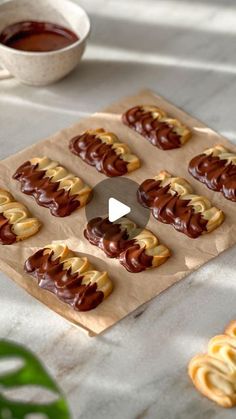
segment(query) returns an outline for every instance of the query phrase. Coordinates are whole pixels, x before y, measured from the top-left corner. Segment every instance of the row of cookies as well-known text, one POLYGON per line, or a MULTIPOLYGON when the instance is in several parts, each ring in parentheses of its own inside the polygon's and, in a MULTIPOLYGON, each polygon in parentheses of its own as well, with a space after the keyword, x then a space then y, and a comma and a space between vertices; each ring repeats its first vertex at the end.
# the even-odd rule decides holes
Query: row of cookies
MULTIPOLYGON (((29 257, 24 264, 24 271, 37 279, 39 286, 53 293, 61 300, 67 304, 71 305, 75 310, 84 311, 93 309, 99 305, 111 292, 113 288, 112 281, 106 272, 99 272, 93 267, 87 257, 81 257, 70 249, 63 243, 56 243, 47 245, 29 257)), ((131 221, 125 218, 120 219, 118 224, 113 224, 106 220, 97 218, 89 222, 84 232, 89 241, 103 249, 107 256, 117 258, 124 267, 131 272, 140 272, 146 269, 154 268, 160 265, 166 261, 170 255, 170 251, 167 247, 160 243, 158 238, 148 230, 139 231, 138 226, 131 221)))
MULTIPOLYGON (((137 193, 138 201, 144 206, 150 208, 155 218, 162 222, 171 224, 178 230, 194 238, 211 231, 220 225, 224 218, 223 212, 212 206, 208 199, 194 194, 191 186, 185 179, 171 176, 168 172, 162 172, 153 179, 148 179, 141 184, 137 193)), ((87 203, 91 197, 91 188, 80 179, 58 163, 47 157, 31 159, 20 166, 16 171, 13 177, 21 182, 21 191, 34 197, 39 205, 49 208, 53 216, 64 217, 87 203)), ((171 253, 165 245, 160 244, 159 240, 153 233, 146 229, 142 231, 130 220, 123 219, 116 223, 112 223, 100 217, 89 221, 84 236, 93 244, 101 248, 108 257, 116 257, 123 266, 130 272, 138 272, 158 266, 167 260, 171 253)), ((86 132, 72 139, 69 146, 70 150, 91 165, 108 176, 119 176, 134 170, 141 166, 138 157, 132 154, 128 146, 120 142, 115 134, 100 129, 86 132)), ((130 109, 123 115, 122 120, 144 136, 144 128, 151 135, 155 129, 157 137, 163 140, 165 136, 171 139, 178 147, 189 139, 191 135, 190 131, 179 122, 171 119, 162 111, 155 107, 138 107, 130 109), (140 130, 138 121, 140 115, 142 122, 142 130, 140 130), (135 114, 135 122, 133 127, 131 123, 135 114), (180 139, 178 146, 175 137, 180 139)), ((0 241, 5 244, 10 244, 28 237, 36 233, 40 227, 40 222, 31 216, 25 206, 16 202, 12 196, 6 191, 0 190, 0 241)), ((50 287, 59 295, 52 285, 55 281, 51 279, 50 287)), ((48 279, 48 271, 44 275, 40 273, 40 279, 44 276, 48 279)), ((65 288, 70 283, 71 277, 69 281, 65 280, 65 288)), ((160 146, 160 140, 156 145, 164 149, 168 149, 160 146)))
MULTIPOLYGON (((138 201, 145 207, 150 208, 154 217, 161 222, 173 225, 175 229, 184 233, 190 237, 194 238, 211 231, 218 227, 224 221, 224 215, 222 211, 212 206, 207 198, 194 194, 191 186, 185 179, 171 176, 168 172, 161 172, 157 177, 145 180, 138 189, 137 194, 138 201)), ((35 158, 21 165, 13 176, 21 182, 21 192, 34 196, 39 205, 50 208, 52 215, 66 216, 78 208, 84 206, 91 196, 91 189, 79 178, 71 174, 63 167, 47 158, 35 158)), ((0 213, 1 217, 0 234, 0 242, 8 245, 26 238, 36 233, 40 227, 40 222, 36 219, 31 217, 26 207, 20 203, 16 202, 8 191, 0 190, 0 213)), ((110 241, 116 236, 114 223, 109 223, 111 232, 110 241)), ((109 233, 105 229, 106 236, 109 233)), ((88 223, 89 227, 93 220, 88 223)), ((127 232, 127 237, 131 236, 127 232)))
MULTIPOLYGON (((31 274, 38 279, 38 285, 56 294, 58 298, 71 305, 77 310, 89 310, 94 308, 109 295, 112 289, 112 283, 106 272, 101 273, 91 268, 84 270, 88 263, 76 255, 72 256, 73 252, 62 245, 53 246, 49 245, 37 252, 26 262, 25 267, 26 272, 31 274), (68 257, 63 258, 69 252, 72 265, 68 264, 68 257), (104 293, 101 286, 106 288, 104 293)), ((165 262, 170 256, 171 252, 152 232, 146 229, 141 229, 133 222, 125 218, 113 223, 106 218, 99 217, 89 221, 85 230, 84 234, 91 244, 95 245, 102 249, 108 257, 115 258, 130 272, 137 273, 147 269, 155 268, 165 262)), ((166 205, 165 213, 160 210, 160 215, 168 217, 163 221, 171 223, 179 230, 193 236, 209 231, 217 227, 222 221, 223 213, 211 206, 209 201, 191 193, 190 185, 182 178, 173 178, 166 172, 160 174, 150 186, 148 180, 141 185, 138 194, 140 201, 151 208, 155 217, 159 198, 166 200, 170 205, 170 209, 166 205), (171 199, 174 199, 178 212, 171 217, 171 199), (167 187, 177 194, 168 196, 167 187), (192 201, 192 206, 185 205, 192 201), (196 213, 192 211, 197 206, 196 213), (181 224, 177 222, 182 218, 181 224)), ((23 239, 35 233, 41 227, 37 219, 31 217, 25 206, 14 201, 13 197, 6 191, 0 190, 0 212, 3 221, 0 230, 1 241, 9 244, 23 239)), ((50 207, 53 212, 57 210, 59 214, 64 214, 64 206, 60 207, 61 200, 53 199, 46 189, 44 195, 42 189, 35 189, 35 180, 40 181, 40 186, 45 185, 45 178, 34 173, 32 186, 29 180, 24 178, 23 189, 37 198, 41 205, 50 207)), ((65 190, 61 193, 56 189, 56 197, 64 198, 65 190)), ((70 202, 70 198, 64 202, 67 209, 70 202)), ((46 167, 52 170, 51 164, 47 161, 46 167)), ((81 186, 78 191, 87 190, 85 186, 81 186)), ((22 173, 22 169, 17 171, 17 176, 22 173)), ((58 167, 54 165, 56 170, 55 177, 58 172, 58 167)), ((72 178, 73 187, 77 182, 72 178)))
MULTIPOLYGON (((13 177, 21 182, 21 188, 24 193, 33 195, 41 206, 49 206, 52 214, 56 216, 66 216, 76 209, 86 204, 91 196, 91 188, 79 178, 70 173, 58 163, 46 158, 34 158, 20 166, 13 177)), ((140 166, 140 159, 132 153, 127 145, 119 141, 115 134, 106 132, 102 129, 89 130, 71 140, 69 147, 71 151, 108 176, 119 176, 134 170, 140 166)), ((236 187, 235 183, 236 171, 236 155, 221 146, 216 146, 191 159, 189 166, 189 172, 196 178, 213 190, 222 191, 225 197, 233 201, 236 201, 236 187)), ((125 112, 122 117, 122 121, 142 135, 149 135, 150 142, 154 134, 165 142, 175 134, 180 139, 176 147, 186 142, 191 136, 190 130, 177 120, 169 118, 162 110, 154 106, 137 106, 125 112)), ((170 189, 170 194, 176 193, 170 189)), ((146 204, 139 199, 140 203, 146 204)), ((188 184, 187 189, 191 188, 188 184)))
MULTIPOLYGON (((66 216, 76 209, 85 205, 91 197, 91 188, 81 179, 69 172, 57 162, 45 158, 34 158, 20 166, 15 173, 14 178, 20 180, 22 193, 33 195, 39 204, 50 208, 52 214, 56 216, 66 216)), ((70 150, 91 165, 108 176, 119 176, 134 170, 140 166, 139 158, 132 153, 127 145, 119 141, 115 134, 106 132, 102 129, 90 130, 72 139, 69 146, 70 150)), ((196 178, 214 190, 221 190, 225 197, 233 201, 236 201, 236 155, 221 146, 215 146, 192 159, 189 165, 189 172, 196 178)), ((161 142, 166 143, 177 136, 179 141, 174 147, 182 145, 192 136, 190 130, 177 120, 168 117, 164 111, 155 106, 136 106, 125 112, 122 116, 122 121, 140 134, 145 136, 153 143, 152 139, 155 135, 160 141, 154 144, 159 147, 165 149, 161 142)), ((192 204, 197 199, 187 199, 191 194, 191 186, 184 180, 176 177, 169 181, 170 175, 164 172, 150 180, 143 182, 138 192, 138 200, 142 205, 150 207, 154 216, 161 221, 171 223, 178 229, 175 221, 162 216, 163 208, 157 204, 160 187, 166 186, 164 195, 168 199, 168 193, 173 208, 174 195, 185 200, 185 206, 192 207, 195 213, 203 212, 203 200, 205 210, 209 208, 209 204, 205 198, 201 199, 201 212, 198 206, 192 204), (184 183, 184 187, 182 191, 177 183, 184 183), (152 195, 152 199, 147 201, 147 193, 152 195), (158 189, 156 181, 161 183, 158 189), (148 185, 148 191, 144 190, 148 185), (173 182, 178 189, 173 186, 173 182)), ((6 224, 7 220, 2 219, 2 224, 6 224)), ((171 218, 176 218, 174 213, 171 218)), ((2 203, 6 203, 4 198, 2 203)))
MULTIPOLYGON (((107 132, 102 129, 96 130, 89 130, 71 139, 69 146, 70 150, 91 166, 95 166, 97 170, 110 177, 119 176, 130 172, 140 167, 140 159, 132 153, 127 145, 119 142, 119 140, 115 134, 107 132)), ((122 116, 122 122, 147 139, 153 145, 163 150, 168 150, 181 147, 184 144, 191 138, 191 131, 178 120, 168 117, 164 111, 155 106, 135 106, 125 112, 122 116)), ((231 152, 221 145, 217 145, 214 147, 206 150, 191 160, 189 164, 189 173, 197 179, 205 184, 211 189, 215 191, 221 191, 226 198, 234 202, 236 201, 236 187, 235 183, 236 171, 236 154, 231 152)))
MULTIPOLYGON (((210 202, 207 198, 195 194, 191 186, 185 179, 173 176, 166 171, 162 171, 152 179, 148 179, 143 182, 138 189, 137 194, 137 199, 139 203, 145 207, 150 208, 154 217, 161 222, 171 224, 178 230, 193 238, 205 233, 211 231, 221 224, 224 218, 222 211, 212 206, 210 202)), ((90 187, 80 178, 71 173, 57 162, 46 157, 40 158, 33 158, 20 166, 16 171, 13 177, 21 182, 21 191, 26 194, 34 197, 39 205, 49 208, 52 215, 62 217, 68 216, 75 210, 84 206, 91 199, 92 191, 90 187)), ((8 192, 2 191, 0 212, 2 220, 1 224, 5 231, 10 229, 9 224, 13 225, 19 222, 23 215, 19 207, 22 204, 13 205, 13 199, 8 192)), ((14 236, 10 238, 3 233, 2 243, 6 244, 10 244, 15 241, 14 236)), ((22 235, 16 234, 19 240, 22 235)), ((26 209, 24 209, 24 218, 26 215, 26 209)), ((39 228, 40 223, 34 224, 39 228)), ((14 233, 15 227, 10 231, 14 233)), ((33 235, 37 229, 32 230, 33 235)), ((233 189, 231 184, 230 192, 233 189)), ((30 235, 30 228, 27 235, 30 235)), ((231 183, 235 182, 232 178, 231 183)))

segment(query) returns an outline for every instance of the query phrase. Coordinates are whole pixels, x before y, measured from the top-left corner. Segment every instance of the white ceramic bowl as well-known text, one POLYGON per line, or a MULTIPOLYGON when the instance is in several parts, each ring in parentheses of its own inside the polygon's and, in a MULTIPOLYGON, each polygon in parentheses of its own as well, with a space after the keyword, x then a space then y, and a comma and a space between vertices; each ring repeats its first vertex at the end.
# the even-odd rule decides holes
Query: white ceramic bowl
POLYGON ((90 21, 86 12, 78 5, 68 0, 11 0, 0 5, 0 32, 7 26, 14 23, 26 20, 43 21, 59 24, 72 30, 79 37, 78 41, 66 47, 59 50, 48 52, 30 52, 20 51, 0 44, 0 63, 15 77, 23 83, 38 86, 48 85, 57 81, 65 76, 75 68, 79 62, 85 49, 86 43, 90 30, 90 21))

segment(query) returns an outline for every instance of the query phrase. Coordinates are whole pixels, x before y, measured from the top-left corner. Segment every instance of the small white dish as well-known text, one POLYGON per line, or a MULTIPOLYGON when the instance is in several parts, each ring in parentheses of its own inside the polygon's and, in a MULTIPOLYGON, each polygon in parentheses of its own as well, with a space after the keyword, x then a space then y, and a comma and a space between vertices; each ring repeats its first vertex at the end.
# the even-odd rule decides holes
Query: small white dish
MULTIPOLYGON (((13 76, 23 83, 28 85, 41 86, 53 83, 64 77, 74 69, 80 61, 86 46, 87 39, 90 32, 90 20, 85 10, 78 5, 68 0, 10 0, 0 5, 0 33, 9 25, 23 21, 43 21, 61 25, 73 31, 78 36, 79 40, 64 48, 48 52, 31 52, 23 51, 11 48, 0 43, 0 64, 13 76)), ((8 76, 6 70, 0 71, 0 79, 8 76)))

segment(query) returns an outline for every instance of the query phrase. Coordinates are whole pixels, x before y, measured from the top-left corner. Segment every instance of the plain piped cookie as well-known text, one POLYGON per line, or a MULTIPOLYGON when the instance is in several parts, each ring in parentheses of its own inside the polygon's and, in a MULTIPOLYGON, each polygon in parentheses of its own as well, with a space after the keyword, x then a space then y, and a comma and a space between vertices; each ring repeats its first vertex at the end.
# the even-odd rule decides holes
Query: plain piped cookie
POLYGON ((191 379, 196 388, 205 396, 214 401, 219 405, 226 408, 235 406, 236 402, 236 321, 232 321, 226 329, 224 334, 213 337, 209 342, 207 354, 201 354, 194 357, 190 362, 188 368, 188 372, 191 379))

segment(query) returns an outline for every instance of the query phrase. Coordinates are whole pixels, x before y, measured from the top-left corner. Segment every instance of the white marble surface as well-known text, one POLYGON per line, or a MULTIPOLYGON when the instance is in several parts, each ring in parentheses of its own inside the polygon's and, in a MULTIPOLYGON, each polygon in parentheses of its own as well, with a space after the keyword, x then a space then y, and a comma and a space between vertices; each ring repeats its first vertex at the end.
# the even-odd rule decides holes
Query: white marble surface
MULTIPOLYGON (((198 394, 193 387, 186 374, 187 363, 195 353, 205 350, 208 339, 215 334, 222 332, 226 324, 236 316, 236 262, 235 248, 226 252, 122 321, 101 337, 90 339, 81 331, 68 325, 65 321, 29 296, 4 275, 0 275, 1 284, 0 301, 0 337, 12 339, 25 344, 37 353, 60 383, 68 399, 74 418, 89 419, 228 419, 235 418, 236 410, 223 410, 198 394)), ((0 82, 0 151, 3 158, 68 125, 124 95, 132 93, 144 86, 152 88, 234 141, 236 133, 235 102, 236 86, 236 0, 169 0, 84 0, 80 2, 91 15, 93 28, 88 50, 79 68, 67 79, 48 88, 32 88, 19 85, 17 81, 11 79, 0 82)))

